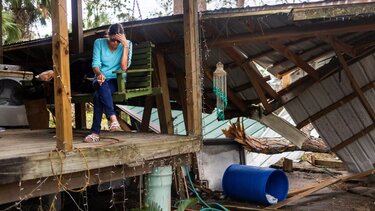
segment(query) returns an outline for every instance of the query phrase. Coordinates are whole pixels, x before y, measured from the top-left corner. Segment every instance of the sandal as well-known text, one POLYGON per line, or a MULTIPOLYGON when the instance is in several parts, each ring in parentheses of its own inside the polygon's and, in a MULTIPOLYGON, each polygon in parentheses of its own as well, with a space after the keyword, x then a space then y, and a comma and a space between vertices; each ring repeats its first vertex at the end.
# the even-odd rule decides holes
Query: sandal
POLYGON ((88 143, 93 143, 98 142, 100 141, 100 137, 98 135, 94 134, 89 134, 91 135, 86 136, 84 140, 83 141, 83 142, 88 143))
POLYGON ((115 121, 109 124, 109 132, 121 131, 121 128, 118 122, 119 121, 115 121))

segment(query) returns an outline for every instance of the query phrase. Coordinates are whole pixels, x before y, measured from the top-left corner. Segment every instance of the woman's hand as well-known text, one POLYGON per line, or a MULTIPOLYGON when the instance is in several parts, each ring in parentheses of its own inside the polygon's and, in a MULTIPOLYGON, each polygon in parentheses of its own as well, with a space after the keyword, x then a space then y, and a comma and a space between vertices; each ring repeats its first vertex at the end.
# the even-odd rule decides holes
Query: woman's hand
POLYGON ((118 34, 114 35, 116 40, 118 40, 124 47, 128 47, 128 43, 124 34, 118 34))
POLYGON ((101 75, 97 76, 97 80, 100 86, 105 82, 106 78, 103 74, 99 74, 101 75))

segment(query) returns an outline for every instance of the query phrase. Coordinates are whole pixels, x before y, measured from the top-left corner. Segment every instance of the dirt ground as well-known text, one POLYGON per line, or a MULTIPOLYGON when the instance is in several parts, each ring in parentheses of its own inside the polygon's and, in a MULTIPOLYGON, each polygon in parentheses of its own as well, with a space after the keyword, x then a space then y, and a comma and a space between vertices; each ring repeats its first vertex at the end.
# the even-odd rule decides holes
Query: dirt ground
MULTIPOLYGON (((286 206, 278 210, 307 211, 375 211, 375 183, 370 182, 368 178, 334 185, 323 189, 286 206)), ((294 165, 298 170, 285 174, 287 174, 289 182, 289 191, 302 188, 315 183, 324 181, 331 178, 348 174, 348 172, 344 170, 330 169, 315 167, 305 161, 294 165)), ((227 198, 225 199, 220 199, 219 197, 215 197, 211 202, 215 201, 223 205, 230 205, 244 208, 227 207, 231 210, 260 210, 264 207, 242 202, 237 202, 227 198)), ((375 181, 375 179, 370 180, 375 181)))
MULTIPOLYGON (((286 210, 301 210, 315 211, 328 210, 337 211, 335 210, 344 211, 370 211, 375 210, 375 197, 363 196, 359 194, 355 193, 351 193, 348 191, 355 187, 361 187, 366 184, 360 181, 355 182, 335 185, 325 188, 311 195, 301 199, 283 208, 286 210)), ((289 181, 290 189, 291 190, 303 187, 309 184, 312 184, 319 180, 330 178, 327 174, 318 173, 298 172, 293 172, 291 173, 287 173, 289 181)), ((375 186, 367 187, 375 191, 375 186)))

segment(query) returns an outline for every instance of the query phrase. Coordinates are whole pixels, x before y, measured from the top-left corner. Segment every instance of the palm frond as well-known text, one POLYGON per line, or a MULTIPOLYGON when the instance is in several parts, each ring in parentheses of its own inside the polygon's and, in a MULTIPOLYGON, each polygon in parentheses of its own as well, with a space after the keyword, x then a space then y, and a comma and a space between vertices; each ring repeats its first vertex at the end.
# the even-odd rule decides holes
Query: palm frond
POLYGON ((3 11, 2 16, 2 27, 3 33, 5 36, 5 43, 8 43, 17 41, 21 38, 22 34, 19 26, 14 20, 14 16, 12 12, 10 11, 3 11))

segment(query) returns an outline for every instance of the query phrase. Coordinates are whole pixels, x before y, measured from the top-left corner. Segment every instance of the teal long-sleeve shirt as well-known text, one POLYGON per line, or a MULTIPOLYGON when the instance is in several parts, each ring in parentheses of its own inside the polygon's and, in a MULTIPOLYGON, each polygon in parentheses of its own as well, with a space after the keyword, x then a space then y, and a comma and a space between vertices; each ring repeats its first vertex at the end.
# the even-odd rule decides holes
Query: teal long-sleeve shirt
MULTIPOLYGON (((112 72, 115 71, 121 70, 120 62, 122 57, 123 51, 124 46, 120 43, 116 49, 116 50, 112 52, 109 47, 107 41, 108 43, 108 39, 104 38, 100 38, 95 40, 93 49, 93 53, 92 68, 97 67, 99 68, 101 72, 107 79, 111 79, 116 78, 116 74, 112 72)), ((129 39, 128 42, 129 49, 128 54, 128 68, 131 64, 132 52, 132 43, 129 39)))

